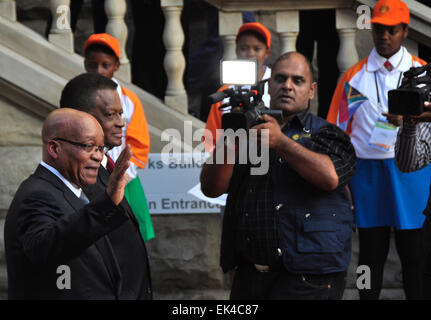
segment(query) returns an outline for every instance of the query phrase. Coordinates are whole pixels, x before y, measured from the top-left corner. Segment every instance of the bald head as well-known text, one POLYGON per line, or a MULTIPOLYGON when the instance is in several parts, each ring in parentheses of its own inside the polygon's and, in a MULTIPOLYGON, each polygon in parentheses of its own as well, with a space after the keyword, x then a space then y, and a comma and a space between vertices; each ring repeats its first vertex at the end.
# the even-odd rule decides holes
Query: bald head
POLYGON ((100 125, 96 119, 88 113, 68 108, 61 108, 53 111, 48 115, 43 124, 42 131, 42 140, 45 145, 49 140, 57 137, 75 137, 82 134, 83 130, 88 126, 95 126, 101 129, 100 125))
POLYGON ((294 116, 300 112, 308 108, 310 100, 313 99, 317 84, 313 81, 311 67, 309 61, 302 54, 295 52, 289 52, 279 57, 274 64, 272 68, 272 73, 268 83, 268 91, 271 97, 270 108, 275 109, 282 110, 285 121, 289 121, 294 116))
POLYGON ((297 58, 300 62, 301 61, 307 65, 311 82, 314 82, 314 76, 312 66, 310 61, 302 54, 298 52, 292 51, 293 52, 288 52, 283 54, 277 58, 272 67, 272 71, 276 66, 277 64, 283 61, 288 60, 292 58, 296 60, 297 58))
POLYGON ((77 186, 82 187, 96 182, 98 168, 103 157, 103 147, 103 130, 98 121, 90 114, 72 109, 66 108, 62 108, 51 112, 45 120, 42 129, 43 151, 43 160, 47 163, 55 168, 68 180, 77 186), (86 146, 94 146, 89 148, 86 146))

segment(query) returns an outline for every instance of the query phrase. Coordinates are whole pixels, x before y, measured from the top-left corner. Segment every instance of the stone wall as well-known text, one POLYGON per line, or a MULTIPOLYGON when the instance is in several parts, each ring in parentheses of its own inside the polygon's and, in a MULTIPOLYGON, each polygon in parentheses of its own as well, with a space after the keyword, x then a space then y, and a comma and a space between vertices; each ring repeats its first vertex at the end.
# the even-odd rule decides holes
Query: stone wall
POLYGON ((228 276, 224 275, 219 267, 219 247, 221 227, 221 214, 192 214, 190 215, 152 215, 155 232, 155 238, 147 242, 147 247, 149 252, 155 299, 226 299, 228 295, 227 289, 229 285, 228 276))
POLYGON ((41 137, 42 119, 31 113, 22 107, 0 94, 0 112, 2 123, 0 130, 0 169, 0 210, 0 298, 5 298, 7 294, 7 280, 4 250, 4 241, 3 230, 6 213, 19 184, 33 172, 41 160, 41 137))

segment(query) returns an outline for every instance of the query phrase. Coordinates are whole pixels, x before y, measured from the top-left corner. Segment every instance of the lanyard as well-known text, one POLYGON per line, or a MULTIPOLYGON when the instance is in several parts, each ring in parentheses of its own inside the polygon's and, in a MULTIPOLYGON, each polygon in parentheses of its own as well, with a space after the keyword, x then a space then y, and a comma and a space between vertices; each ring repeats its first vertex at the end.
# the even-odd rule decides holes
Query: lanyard
MULTIPOLYGON (((378 86, 377 77, 376 75, 377 71, 375 71, 374 74, 375 83, 377 96, 377 100, 379 107, 381 107, 380 103, 379 90, 378 86)), ((400 73, 397 83, 397 87, 396 87, 397 89, 400 85, 401 78, 403 73, 401 70, 400 73)))

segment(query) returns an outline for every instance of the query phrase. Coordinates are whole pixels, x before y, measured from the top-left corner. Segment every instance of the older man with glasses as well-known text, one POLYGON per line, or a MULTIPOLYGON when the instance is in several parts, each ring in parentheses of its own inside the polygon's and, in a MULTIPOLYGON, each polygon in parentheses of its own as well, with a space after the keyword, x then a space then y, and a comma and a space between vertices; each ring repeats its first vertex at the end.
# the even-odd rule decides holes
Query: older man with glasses
POLYGON ((115 262, 115 253, 106 235, 127 222, 127 214, 120 205, 128 179, 126 172, 131 153, 129 148, 125 149, 112 174, 104 192, 94 197, 82 189, 96 183, 99 168, 103 157, 104 141, 102 128, 94 117, 86 113, 71 109, 59 109, 50 113, 44 122, 42 130, 43 150, 43 160, 34 173, 20 185, 8 211, 5 224, 5 243, 9 291, 9 299, 117 299, 121 280, 118 276, 118 267, 115 262))

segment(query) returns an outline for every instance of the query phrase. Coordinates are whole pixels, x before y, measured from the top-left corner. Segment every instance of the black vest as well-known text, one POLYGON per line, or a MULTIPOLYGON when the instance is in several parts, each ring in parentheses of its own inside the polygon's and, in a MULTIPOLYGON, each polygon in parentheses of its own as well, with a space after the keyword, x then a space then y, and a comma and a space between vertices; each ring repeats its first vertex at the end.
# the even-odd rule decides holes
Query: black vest
MULTIPOLYGON (((354 224, 354 217, 350 207, 346 186, 340 186, 333 191, 324 191, 310 184, 289 167, 277 154, 276 158, 272 160, 272 175, 274 199, 273 206, 276 213, 278 242, 281 250, 283 263, 286 269, 293 273, 302 273, 323 274, 346 270, 349 264, 351 252, 351 237, 354 224)), ((236 266, 238 262, 233 246, 235 242, 234 225, 236 221, 233 210, 235 200, 239 195, 234 194, 241 182, 241 175, 248 174, 249 170, 243 166, 236 166, 232 180, 224 217, 221 250, 221 266, 225 272, 236 266)), ((292 126, 283 133, 305 147, 310 142, 310 137, 322 127, 328 125, 326 121, 309 113, 304 120, 304 128, 299 129, 298 126, 292 126)))

